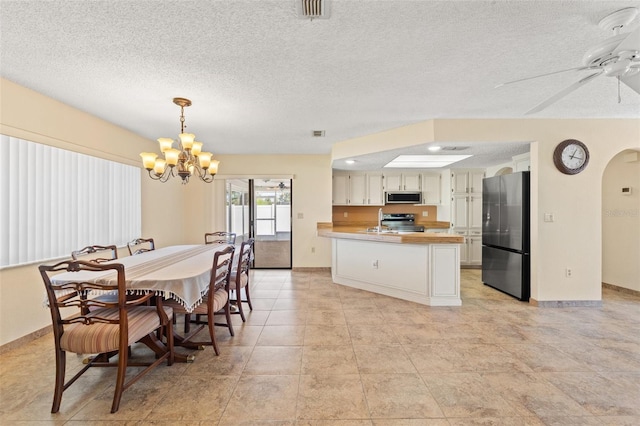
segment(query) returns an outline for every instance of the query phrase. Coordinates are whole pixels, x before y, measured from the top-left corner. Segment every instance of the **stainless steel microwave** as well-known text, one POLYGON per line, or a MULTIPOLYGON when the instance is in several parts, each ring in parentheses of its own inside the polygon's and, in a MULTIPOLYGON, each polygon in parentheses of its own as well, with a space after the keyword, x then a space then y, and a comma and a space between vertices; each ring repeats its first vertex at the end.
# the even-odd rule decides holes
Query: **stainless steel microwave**
POLYGON ((422 192, 416 191, 390 191, 386 192, 385 201, 386 204, 422 204, 422 192))

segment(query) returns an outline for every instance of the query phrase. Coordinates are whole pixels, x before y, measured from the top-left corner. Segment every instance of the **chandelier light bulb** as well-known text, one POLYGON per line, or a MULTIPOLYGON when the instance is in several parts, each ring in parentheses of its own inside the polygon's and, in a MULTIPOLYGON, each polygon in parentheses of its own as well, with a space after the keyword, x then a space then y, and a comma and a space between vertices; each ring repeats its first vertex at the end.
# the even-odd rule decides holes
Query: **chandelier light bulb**
POLYGON ((178 159, 181 152, 181 151, 172 148, 166 151, 165 152, 165 159, 168 165, 171 166, 176 166, 178 163, 178 159))
POLYGON ((156 162, 157 154, 153 153, 144 152, 140 153, 141 158, 142 156, 143 165, 145 169, 150 170, 154 169, 154 166, 156 162))
POLYGON ((193 143, 195 139, 195 135, 190 133, 181 133, 179 136, 182 146, 184 150, 190 150, 192 147, 193 143))
POLYGON ((156 140, 159 142, 161 152, 163 153, 168 150, 171 149, 173 144, 174 140, 170 138, 160 138, 156 140))
POLYGON ((208 173, 212 176, 216 174, 218 171, 218 166, 220 162, 219 160, 212 160, 210 165, 208 169, 208 173))
POLYGON ((208 152, 201 152, 198 158, 199 158, 199 162, 202 169, 208 169, 210 166, 212 155, 212 153, 208 152))
POLYGON ((156 159, 154 167, 154 172, 158 175, 162 175, 165 171, 166 165, 166 161, 162 159, 156 159))
POLYGON ((198 156, 200 155, 203 144, 204 143, 198 142, 193 142, 191 150, 192 155, 197 157, 198 156))

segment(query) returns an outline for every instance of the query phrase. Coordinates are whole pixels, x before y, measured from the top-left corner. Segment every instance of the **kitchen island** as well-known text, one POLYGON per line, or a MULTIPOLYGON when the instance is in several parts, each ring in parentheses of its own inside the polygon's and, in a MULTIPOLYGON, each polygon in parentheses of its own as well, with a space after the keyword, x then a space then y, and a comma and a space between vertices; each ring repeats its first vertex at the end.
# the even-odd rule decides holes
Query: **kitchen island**
POLYGON ((463 237, 451 234, 420 232, 367 232, 367 226, 335 226, 331 223, 317 223, 318 236, 332 238, 332 278, 335 283, 431 306, 461 306, 459 252, 463 237))

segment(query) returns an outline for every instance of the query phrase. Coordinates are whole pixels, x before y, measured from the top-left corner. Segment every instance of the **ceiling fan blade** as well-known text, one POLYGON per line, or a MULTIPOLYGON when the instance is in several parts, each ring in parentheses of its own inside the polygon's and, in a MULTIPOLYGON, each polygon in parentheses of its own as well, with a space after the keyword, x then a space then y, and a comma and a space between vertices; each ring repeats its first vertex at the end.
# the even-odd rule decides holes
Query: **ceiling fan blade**
POLYGON ((598 76, 602 74, 602 71, 595 73, 588 76, 571 85, 559 92, 525 113, 525 115, 536 113, 544 109, 562 98, 572 92, 589 82, 598 76))
POLYGON ((628 35, 612 52, 633 51, 640 51, 640 25, 635 30, 628 35))
POLYGON ((636 73, 628 76, 620 77, 620 81, 622 82, 639 94, 640 94, 640 72, 636 73))
POLYGON ((501 83, 495 86, 494 88, 498 88, 507 85, 521 82, 529 80, 547 76, 575 70, 576 71, 591 69, 587 66, 583 66, 581 67, 577 67, 561 70, 543 74, 538 75, 524 78, 507 82, 501 83))

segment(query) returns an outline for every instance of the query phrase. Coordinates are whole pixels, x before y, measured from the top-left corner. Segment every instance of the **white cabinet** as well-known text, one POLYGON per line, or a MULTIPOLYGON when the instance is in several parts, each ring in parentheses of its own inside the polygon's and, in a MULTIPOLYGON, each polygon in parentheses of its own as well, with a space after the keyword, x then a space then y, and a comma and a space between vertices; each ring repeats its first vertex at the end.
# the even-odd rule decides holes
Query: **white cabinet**
POLYGON ((468 200, 469 196, 464 194, 457 194, 452 196, 452 215, 451 226, 456 230, 462 230, 464 233, 469 227, 469 204, 468 200))
POLYGON ((474 195, 454 194, 452 197, 452 217, 451 224, 454 229, 468 230, 473 229, 481 233, 482 225, 482 197, 478 195, 474 195))
POLYGON ((468 194, 473 193, 482 194, 482 180, 485 176, 485 172, 480 170, 472 170, 470 171, 454 171, 452 174, 452 193, 466 193, 468 194))
POLYGON ((422 174, 422 181, 423 204, 441 204, 441 174, 422 174))
POLYGON ((482 227, 482 195, 470 195, 468 203, 468 228, 477 228, 481 234, 482 227))
POLYGON ((332 183, 332 201, 333 205, 348 205, 349 197, 349 175, 334 175, 332 183))
POLYGON ((333 179, 333 205, 384 205, 382 182, 382 173, 354 173, 352 174, 334 174, 333 179))
POLYGON ((383 177, 382 173, 367 173, 367 183, 368 205, 384 205, 383 177))
POLYGON ((419 173, 384 173, 384 191, 421 191, 422 185, 422 175, 419 173))
POLYGON ((482 238, 479 231, 473 233, 465 230, 456 230, 452 233, 463 236, 464 240, 460 245, 460 264, 465 266, 474 265, 482 265, 482 238))
POLYGON ((481 265, 482 261, 482 180, 485 176, 485 172, 481 170, 454 170, 451 175, 452 194, 451 199, 451 203, 452 213, 451 220, 454 233, 464 236, 465 240, 461 247, 461 265, 481 265))

